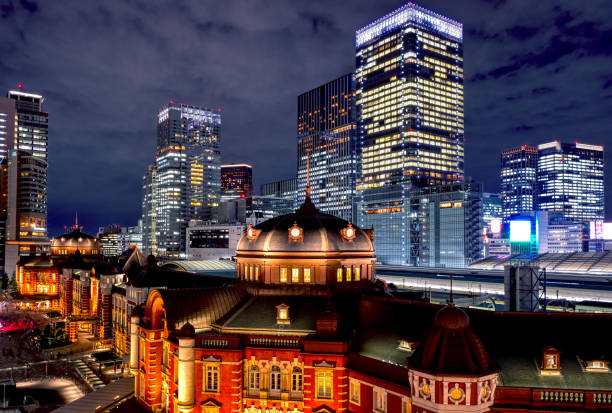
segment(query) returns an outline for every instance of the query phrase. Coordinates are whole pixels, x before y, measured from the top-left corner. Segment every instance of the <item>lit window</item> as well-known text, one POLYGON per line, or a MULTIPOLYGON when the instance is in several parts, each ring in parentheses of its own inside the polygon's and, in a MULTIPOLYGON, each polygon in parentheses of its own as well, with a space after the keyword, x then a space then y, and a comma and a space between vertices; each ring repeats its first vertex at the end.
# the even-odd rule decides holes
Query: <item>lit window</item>
POLYGON ((458 384, 455 384, 455 387, 450 390, 449 395, 450 400, 456 403, 463 401, 464 397, 464 392, 460 387, 459 389, 458 384))
POLYGON ((248 386, 249 390, 259 390, 260 384, 260 379, 259 370, 257 366, 252 366, 249 368, 248 377, 248 386))
POLYGON ((282 283, 286 283, 287 281, 287 268, 283 267, 281 268, 280 269, 280 282, 282 283))
POLYGON ((311 268, 304 268, 303 273, 304 278, 304 282, 307 283, 311 282, 310 269, 311 268))
POLYGON ((253 280, 253 266, 251 265, 249 265, 249 280, 253 280))
POLYGON ((276 307, 277 309, 277 323, 280 324, 288 324, 290 323, 289 312, 289 308, 286 304, 281 304, 276 307))
POLYGON ((343 279, 342 268, 338 268, 337 271, 337 282, 342 282, 343 279))
POLYGON ((379 412, 386 412, 386 393, 384 390, 377 388, 376 387, 373 391, 373 407, 374 411, 379 412))
POLYGON ((319 369, 316 374, 316 378, 317 398, 322 399, 332 399, 332 388, 333 374, 331 370, 321 370, 319 369))
POLYGON ((350 389, 350 400, 352 403, 359 404, 360 402, 360 384, 359 382, 355 380, 351 380, 349 385, 350 389))
POLYGON ((348 267, 346 269, 346 281, 351 281, 351 269, 352 268, 348 267))
POLYGON ((281 386, 280 379, 281 381, 281 374, 280 367, 276 366, 271 367, 270 380, 270 391, 276 392, 280 392, 281 386))
POLYGON ((303 383, 303 379, 302 370, 298 367, 294 367, 292 373, 292 391, 295 392, 300 392, 302 391, 303 383))
POLYGON ((219 388, 218 389, 219 377, 219 367, 216 365, 211 365, 206 365, 205 388, 205 392, 218 392, 219 388))
POLYGON ((259 266, 256 266, 255 269, 255 281, 259 281, 259 266))
POLYGON ((299 268, 292 268, 292 283, 298 283, 299 281, 299 268))
POLYGON ((360 281, 360 267, 355 267, 354 270, 354 280, 356 281, 360 281))

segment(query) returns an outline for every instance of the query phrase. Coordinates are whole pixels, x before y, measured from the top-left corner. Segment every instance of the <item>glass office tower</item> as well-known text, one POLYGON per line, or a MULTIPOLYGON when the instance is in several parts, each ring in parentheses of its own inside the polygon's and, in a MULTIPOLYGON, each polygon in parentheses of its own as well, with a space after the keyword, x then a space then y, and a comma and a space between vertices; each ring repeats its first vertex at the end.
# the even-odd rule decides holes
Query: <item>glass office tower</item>
POLYGON ((0 225, 5 226, 5 269, 7 273, 13 273, 20 256, 40 255, 48 249, 47 224, 47 205, 48 113, 43 111, 44 99, 42 95, 25 92, 21 89, 8 91, 6 98, 0 101, 0 157, 4 157, 2 171, 2 201, 0 225))
POLYGON ((361 227, 374 226, 377 257, 382 263, 418 265, 418 253, 408 247, 416 243, 410 239, 417 229, 409 227, 410 203, 409 192, 415 188, 456 183, 464 181, 463 27, 461 23, 409 3, 356 32, 356 100, 358 127, 357 221, 361 227))
POLYGON ((538 198, 537 209, 546 211, 555 212, 564 217, 585 223, 592 220, 604 218, 604 169, 603 146, 578 143, 562 143, 555 141, 538 146, 538 161, 537 176, 538 198))
POLYGON ((220 137, 221 115, 209 109, 195 106, 171 102, 158 112, 157 149, 154 167, 149 169, 143 180, 143 221, 145 248, 156 252, 159 256, 167 258, 184 258, 186 249, 186 228, 190 219, 211 220, 213 208, 218 206, 220 195, 220 137))
POLYGON ((501 190, 500 195, 502 202, 502 217, 505 219, 515 214, 532 211, 536 210, 537 198, 537 188, 536 175, 538 159, 538 148, 526 145, 521 146, 503 151, 501 155, 500 176, 500 182, 501 190))
POLYGON ((298 96, 297 128, 298 132, 297 193, 297 204, 301 204, 305 197, 307 163, 309 162, 311 197, 321 211, 353 221, 353 199, 355 191, 355 169, 356 165, 355 152, 354 91, 353 74, 350 73, 298 96))

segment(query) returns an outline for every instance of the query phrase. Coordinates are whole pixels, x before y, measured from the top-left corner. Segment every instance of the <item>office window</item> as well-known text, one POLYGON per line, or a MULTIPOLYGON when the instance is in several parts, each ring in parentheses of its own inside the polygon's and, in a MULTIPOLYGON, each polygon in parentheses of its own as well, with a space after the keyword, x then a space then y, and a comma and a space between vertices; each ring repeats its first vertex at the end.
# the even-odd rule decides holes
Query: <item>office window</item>
POLYGON ((292 283, 299 283, 299 268, 292 268, 292 283))
POLYGON ((342 268, 338 268, 337 271, 337 282, 342 282, 343 278, 342 268))
POLYGON ((270 380, 270 391, 275 392, 279 392, 281 388, 281 374, 280 367, 276 366, 271 367, 270 380))
POLYGON ((307 283, 311 282, 311 272, 310 268, 304 268, 303 273, 304 271, 303 277, 304 275, 304 282, 307 283))
POLYGON ((303 387, 303 379, 302 370, 298 367, 294 367, 292 371, 292 391, 295 392, 301 392, 303 387))
POLYGON ((316 386, 317 398, 322 399, 332 399, 332 394, 333 372, 327 369, 318 369, 316 373, 316 386))
POLYGON ((259 390, 260 384, 260 379, 259 370, 257 366, 252 366, 249 368, 248 375, 248 386, 249 390, 259 390))
POLYGON ((287 268, 285 267, 281 267, 280 270, 280 282, 282 283, 286 283, 287 281, 287 268))
POLYGON ((218 392, 219 390, 218 386, 219 380, 219 366, 212 364, 207 364, 205 367, 205 391, 210 392, 218 392))

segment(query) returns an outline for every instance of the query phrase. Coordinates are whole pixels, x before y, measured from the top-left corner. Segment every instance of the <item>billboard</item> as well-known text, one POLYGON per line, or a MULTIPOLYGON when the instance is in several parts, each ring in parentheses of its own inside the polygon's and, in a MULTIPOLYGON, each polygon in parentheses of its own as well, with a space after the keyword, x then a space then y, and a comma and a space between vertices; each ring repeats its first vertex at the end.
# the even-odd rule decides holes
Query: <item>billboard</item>
POLYGON ((592 239, 603 239, 603 230, 604 224, 602 220, 593 220, 595 221, 590 221, 589 226, 589 238, 592 239))
POLYGON ((510 223, 510 242, 531 242, 531 221, 527 220, 511 220, 510 223))
POLYGON ((502 220, 497 218, 491 220, 489 226, 490 224, 490 229, 493 234, 497 234, 501 233, 502 227, 502 220))
POLYGON ((612 240, 612 222, 603 222, 602 237, 605 240, 612 240))

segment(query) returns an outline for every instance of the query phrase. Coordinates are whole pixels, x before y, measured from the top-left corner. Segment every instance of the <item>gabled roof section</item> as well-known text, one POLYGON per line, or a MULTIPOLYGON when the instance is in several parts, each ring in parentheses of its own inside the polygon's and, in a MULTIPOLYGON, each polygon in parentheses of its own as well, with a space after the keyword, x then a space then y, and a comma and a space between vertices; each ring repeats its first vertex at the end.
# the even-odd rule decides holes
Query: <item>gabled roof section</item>
POLYGON ((147 264, 147 257, 139 250, 137 246, 134 245, 133 247, 126 251, 126 252, 131 250, 131 253, 128 258, 122 269, 124 273, 127 273, 131 268, 135 266, 139 266, 140 268, 144 268, 147 264))

